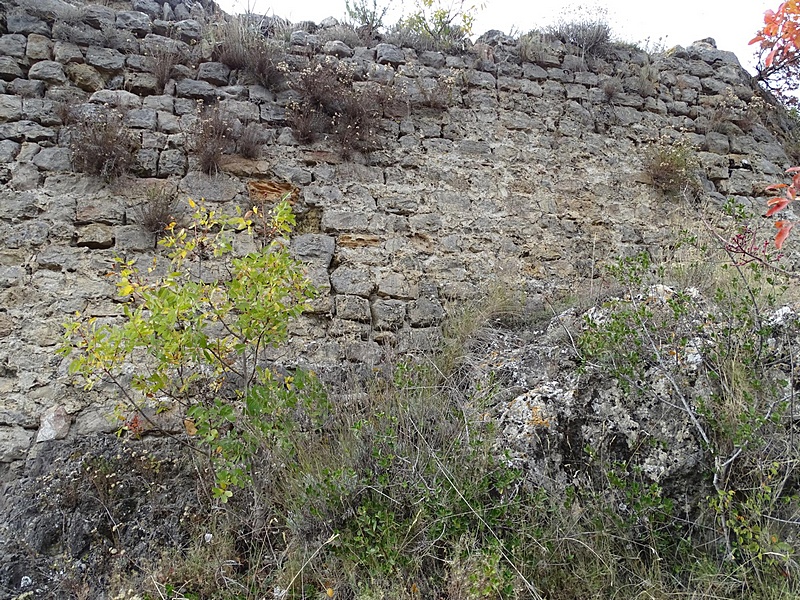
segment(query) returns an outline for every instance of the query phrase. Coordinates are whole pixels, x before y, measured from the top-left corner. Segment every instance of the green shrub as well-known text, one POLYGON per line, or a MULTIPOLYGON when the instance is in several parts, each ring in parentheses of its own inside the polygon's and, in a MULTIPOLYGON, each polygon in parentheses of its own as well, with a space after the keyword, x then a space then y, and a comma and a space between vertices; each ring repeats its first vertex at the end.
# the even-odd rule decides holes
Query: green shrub
POLYGON ((612 50, 611 39, 611 28, 602 15, 594 18, 581 18, 574 20, 563 20, 553 26, 547 27, 546 32, 551 38, 559 40, 575 51, 580 57, 594 57, 603 58, 612 50))
POLYGON ((277 401, 284 408, 301 405, 287 379, 274 376, 264 361, 265 350, 286 340, 289 321, 301 313, 313 291, 299 263, 292 259, 281 240, 255 236, 253 240, 260 248, 238 258, 233 252, 235 235, 251 235, 254 227, 265 235, 287 235, 295 221, 287 200, 278 204, 272 217, 253 209, 251 218, 223 216, 190 203, 197 210, 189 229, 170 226, 159 244, 168 251, 169 264, 165 273, 154 266, 141 270, 133 260, 117 259, 117 289, 125 310, 120 322, 110 323, 80 316, 68 325, 59 353, 71 357, 70 373, 81 376, 87 389, 106 381, 118 388, 124 409, 140 422, 150 421, 149 412, 180 406, 188 414, 187 429, 195 447, 206 452, 215 474, 214 495, 224 502, 232 495, 231 488, 245 486, 250 480, 253 463, 277 416, 264 408, 277 401), (138 367, 130 381, 125 375, 127 365, 133 362, 138 367))
POLYGON ((276 89, 283 82, 286 69, 285 60, 285 49, 283 43, 274 39, 268 39, 261 31, 262 21, 250 14, 244 14, 219 23, 214 31, 214 59, 225 64, 232 69, 240 71, 240 83, 246 82, 248 78, 254 83, 258 83, 269 89, 276 89))

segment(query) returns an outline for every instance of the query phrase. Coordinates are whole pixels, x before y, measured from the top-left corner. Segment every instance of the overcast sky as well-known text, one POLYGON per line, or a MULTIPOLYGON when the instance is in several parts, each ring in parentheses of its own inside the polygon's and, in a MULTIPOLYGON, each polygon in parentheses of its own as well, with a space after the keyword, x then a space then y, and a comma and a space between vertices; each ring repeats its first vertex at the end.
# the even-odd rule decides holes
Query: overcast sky
MULTIPOLYGON (((719 48, 735 52, 743 66, 752 71, 753 48, 746 45, 763 23, 763 14, 768 8, 776 9, 781 0, 676 0, 643 2, 639 0, 608 0, 604 2, 584 2, 584 9, 564 0, 539 1, 535 0, 487 0, 476 21, 475 33, 479 34, 491 29, 521 32, 555 23, 559 18, 595 14, 598 10, 605 10, 616 37, 620 41, 641 42, 649 38, 652 44, 659 40, 667 46, 687 45, 696 40, 708 37, 714 38, 719 48)), ((216 0, 225 12, 236 13, 249 9, 259 14, 273 14, 295 21, 308 20, 318 22, 330 15, 341 20, 345 15, 345 0, 216 0)), ((414 5, 414 0, 390 0, 394 16, 386 19, 388 23, 396 22, 403 9, 410 11, 414 5)))

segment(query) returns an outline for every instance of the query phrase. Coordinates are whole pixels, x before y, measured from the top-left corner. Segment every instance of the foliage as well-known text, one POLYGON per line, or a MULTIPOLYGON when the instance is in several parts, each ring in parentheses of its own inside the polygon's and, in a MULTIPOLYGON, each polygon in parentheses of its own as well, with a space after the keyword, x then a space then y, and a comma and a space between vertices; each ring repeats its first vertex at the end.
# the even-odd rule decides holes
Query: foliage
POLYGON ((628 392, 645 392, 656 373, 668 384, 667 402, 683 410, 705 455, 701 468, 710 484, 705 513, 713 526, 704 533, 710 543, 724 546, 723 560, 736 565, 736 575, 755 587, 776 585, 775 573, 796 570, 793 527, 800 506, 796 490, 786 483, 797 476, 799 466, 793 440, 783 432, 783 415, 788 406, 787 383, 773 366, 782 360, 787 335, 797 335, 796 326, 779 328, 767 315, 777 307, 777 300, 787 285, 759 261, 727 266, 708 284, 714 301, 706 305, 697 289, 675 290, 663 284, 667 271, 653 263, 646 253, 620 261, 610 272, 629 290, 624 296, 607 301, 601 309, 587 313, 584 328, 576 343, 586 369, 608 369, 628 392))
POLYGON ((388 2, 379 4, 378 0, 346 0, 345 4, 347 15, 351 19, 361 28, 363 28, 362 39, 371 39, 383 26, 383 20, 388 12, 389 6, 388 2))
POLYGON ((289 321, 300 314, 313 291, 299 264, 290 257, 279 236, 287 235, 295 220, 287 201, 279 203, 271 217, 254 210, 244 216, 228 217, 189 202, 196 209, 191 227, 178 229, 172 222, 160 243, 170 259, 166 271, 156 263, 144 271, 132 260, 117 259, 117 290, 125 308, 121 322, 107 322, 79 315, 67 325, 60 353, 71 358, 70 373, 83 378, 86 390, 106 381, 117 386, 128 409, 138 418, 150 421, 148 408, 163 410, 177 404, 188 411, 187 432, 206 450, 216 469, 215 495, 224 501, 232 494, 230 487, 246 485, 257 446, 271 420, 262 418, 269 403, 280 402, 287 406, 296 401, 285 393, 292 389, 291 380, 276 377, 264 365, 264 350, 286 340, 289 321), (234 248, 253 233, 258 248, 238 257, 234 248), (137 364, 132 374, 130 364, 137 364))
POLYGON ((781 99, 786 105, 796 105, 797 99, 788 92, 796 88, 800 72, 800 6, 797 0, 788 0, 781 3, 776 11, 766 10, 764 17, 764 26, 749 43, 758 44, 761 51, 757 68, 759 80, 781 99))
POLYGON ((276 89, 284 81, 284 74, 287 69, 285 62, 285 49, 281 42, 267 38, 262 32, 262 27, 267 27, 263 21, 248 13, 219 23, 214 31, 214 59, 225 64, 232 69, 239 70, 243 80, 249 79, 269 89, 276 89))
POLYGON ((145 200, 134 210, 137 223, 146 231, 155 235, 157 239, 164 235, 170 224, 175 223, 178 210, 177 202, 175 196, 167 191, 165 187, 151 186, 145 192, 145 200))
MULTIPOLYGON (((800 75, 800 50, 800 3, 796 0, 787 0, 779 5, 778 11, 767 10, 764 17, 765 25, 749 43, 760 44, 760 48, 767 53, 763 63, 763 68, 759 68, 759 78, 788 105, 796 104, 796 99, 788 93, 797 88, 797 82, 800 75), (770 85, 770 80, 776 80, 774 84, 770 85)), ((765 216, 771 216, 785 209, 795 198, 800 167, 794 167, 786 171, 793 175, 792 184, 775 184, 766 189, 782 190, 783 196, 769 200, 769 208, 765 216)), ((790 220, 780 219, 775 222, 775 226, 778 231, 775 237, 775 246, 780 249, 794 225, 790 220)))
POLYGON ((224 154, 233 150, 235 145, 232 134, 232 123, 218 105, 206 106, 199 104, 197 117, 192 126, 190 133, 189 145, 197 157, 199 169, 208 175, 214 175, 219 172, 224 154))
POLYGON ((322 135, 329 135, 338 143, 344 156, 348 157, 355 151, 369 151, 379 146, 378 127, 383 108, 389 98, 388 93, 378 84, 356 88, 353 84, 353 73, 343 65, 332 66, 327 64, 315 63, 297 75, 291 86, 300 96, 300 101, 290 106, 289 117, 295 134, 301 142, 312 142, 322 135))
POLYGON ((117 110, 106 107, 96 108, 85 114, 72 114, 73 124, 69 126, 70 146, 74 168, 81 172, 99 176, 109 180, 125 174, 132 170, 136 162, 136 155, 140 146, 138 139, 134 132, 123 125, 123 116, 117 110))
POLYGON ((564 18, 554 25, 547 28, 546 32, 550 37, 558 40, 576 49, 580 57, 603 57, 611 50, 611 29, 603 12, 595 11, 594 15, 587 12, 574 19, 564 18))
POLYGON ((685 140, 673 140, 668 137, 663 137, 647 149, 644 158, 644 170, 651 177, 653 184, 668 195, 693 194, 697 192, 699 188, 698 172, 699 168, 699 162, 691 146, 685 140))
POLYGON ((400 26, 417 35, 430 40, 437 49, 446 49, 458 44, 471 34, 477 12, 482 9, 482 5, 468 4, 468 0, 453 0, 448 4, 440 0, 414 0, 414 7, 409 15, 401 20, 400 26))

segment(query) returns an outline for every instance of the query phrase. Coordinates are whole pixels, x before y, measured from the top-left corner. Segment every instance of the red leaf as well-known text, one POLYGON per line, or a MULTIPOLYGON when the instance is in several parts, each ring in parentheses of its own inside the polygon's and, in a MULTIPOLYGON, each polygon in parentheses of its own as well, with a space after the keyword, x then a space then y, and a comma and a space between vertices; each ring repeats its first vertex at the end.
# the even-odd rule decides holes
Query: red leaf
POLYGON ((765 67, 767 68, 771 67, 773 61, 778 51, 778 48, 774 48, 767 56, 765 60, 765 67))
POLYGON ((795 224, 787 221, 776 221, 775 225, 779 230, 775 238, 775 244, 776 248, 780 250, 783 244, 787 238, 795 224))
POLYGON ((796 173, 800 172, 800 166, 794 166, 796 167, 791 167, 787 169, 786 168, 786 173, 796 173))
POLYGON ((765 216, 769 217, 779 212, 788 206, 791 202, 791 198, 781 197, 771 199, 768 203, 770 207, 765 216))
POLYGON ((772 184, 766 187, 765 186, 765 191, 769 191, 781 189, 784 189, 788 187, 788 184, 782 183, 778 183, 780 184, 772 184))

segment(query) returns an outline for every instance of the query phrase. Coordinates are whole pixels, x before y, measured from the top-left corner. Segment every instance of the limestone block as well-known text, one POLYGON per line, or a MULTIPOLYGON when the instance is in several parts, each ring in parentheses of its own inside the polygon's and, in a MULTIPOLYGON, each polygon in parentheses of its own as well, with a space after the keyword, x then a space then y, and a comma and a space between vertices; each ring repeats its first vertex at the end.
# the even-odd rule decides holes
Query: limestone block
POLYGON ((42 268, 49 270, 61 270, 71 272, 76 271, 86 255, 90 251, 86 248, 76 247, 65 247, 62 245, 50 245, 36 255, 36 263, 42 268))
POLYGON ((123 11, 116 13, 116 27, 119 29, 128 30, 138 37, 144 37, 152 31, 152 26, 150 17, 146 13, 135 11, 123 11))
POLYGON ((415 327, 425 327, 437 324, 444 318, 445 312, 440 302, 434 298, 422 297, 408 304, 408 313, 410 324, 415 327))
POLYGON ((157 113, 154 109, 143 108, 139 109, 134 109, 126 112, 123 119, 123 124, 128 127, 139 129, 144 129, 155 130, 157 127, 157 113))
POLYGON ((227 65, 219 62, 207 62, 200 65, 198 71, 197 79, 218 86, 224 86, 228 84, 231 70, 227 65))
POLYGON ((0 56, 4 56, 16 59, 21 59, 25 58, 25 53, 27 42, 26 36, 19 34, 8 34, 0 36, 0 56))
POLYGON ((33 432, 19 427, 8 427, 4 426, 0 428, 0 463, 7 463, 16 460, 20 460, 24 458, 30 446, 33 436, 33 432))
POLYGON ((316 265, 329 266, 335 250, 335 238, 326 235, 318 234, 303 234, 292 239, 291 246, 291 253, 299 260, 316 265))
POLYGON ((28 35, 32 33, 39 34, 46 37, 50 37, 51 33, 50 27, 45 21, 38 18, 33 15, 26 12, 20 12, 14 11, 6 14, 7 32, 28 35))
POLYGON ((105 26, 110 26, 114 24, 115 20, 115 11, 108 7, 97 4, 90 4, 83 8, 83 22, 96 29, 100 29, 105 26))
POLYGON ((28 120, 21 120, 9 123, 0 124, 0 139, 8 139, 19 142, 27 141, 30 142, 53 142, 57 136, 57 131, 51 128, 45 127, 28 120))
POLYGON ((13 58, 9 56, 4 56, 0 55, 0 79, 7 81, 11 81, 17 78, 22 78, 24 75, 17 61, 13 58))
POLYGON ((392 44, 384 43, 380 43, 375 47, 377 63, 384 65, 388 64, 396 67, 399 65, 406 63, 405 55, 401 49, 392 44))
POLYGON ((147 15, 152 19, 158 19, 163 17, 163 10, 162 3, 157 2, 154 0, 132 0, 131 6, 133 10, 147 15))
POLYGON ((418 292, 415 286, 411 285, 408 281, 405 276, 400 273, 391 272, 380 276, 378 280, 378 287, 377 292, 379 296, 392 298, 409 300, 415 298, 418 292))
POLYGON ((16 121, 22 118, 23 114, 22 109, 22 98, 10 95, 0 95, 0 122, 16 121))
POLYGON ((244 123, 254 122, 258 122, 260 117, 260 111, 258 106, 252 103, 238 100, 222 100, 219 104, 220 108, 226 116, 232 117, 238 119, 244 123))
POLYGON ((117 251, 135 251, 139 252, 143 251, 152 250, 155 246, 156 242, 154 234, 137 225, 126 225, 114 227, 115 247, 117 251))
POLYGON ((343 295, 337 295, 335 298, 335 313, 338 318, 365 323, 369 323, 371 319, 371 315, 369 301, 365 298, 359 296, 343 295))
POLYGON ((28 75, 29 79, 40 80, 52 84, 61 84, 67 81, 63 68, 60 63, 53 61, 45 60, 33 64, 29 70, 28 75))
POLYGON ((108 224, 114 224, 121 223, 124 217, 124 207, 121 200, 117 198, 97 195, 90 196, 86 195, 80 195, 76 202, 75 219, 75 224, 86 224, 98 222, 108 224))
POLYGON ((176 95, 184 98, 197 99, 201 99, 209 102, 218 97, 219 93, 218 89, 214 86, 206 81, 201 81, 189 79, 183 79, 177 82, 176 89, 176 95))
POLYGON ((72 171, 72 154, 70 149, 58 147, 50 147, 48 148, 43 148, 34 158, 32 162, 40 169, 46 171, 72 171))
POLYGON ((0 140, 0 163, 9 163, 14 161, 21 148, 20 144, 11 140, 0 140))
POLYGON ((142 96, 147 96, 161 91, 158 87, 158 82, 154 74, 145 72, 126 72, 124 76, 125 88, 133 93, 142 96))
POLYGON ((209 202, 229 202, 233 200, 240 194, 244 195, 246 190, 244 182, 224 174, 209 176, 199 172, 191 172, 181 180, 178 190, 197 201, 202 200, 209 202))
MULTIPOLYGON (((10 82, 7 90, 9 93, 27 98, 40 97, 44 96, 46 88, 46 84, 42 81, 17 78, 10 82)), ((2 58, 0 55, 0 62, 2 62, 2 58)))
POLYGON ((186 174, 187 166, 187 158, 185 154, 182 150, 173 149, 160 152, 158 164, 158 177, 178 176, 182 177, 186 174))
POLYGON ((197 43, 202 37, 202 26, 196 19, 184 19, 173 24, 174 31, 180 41, 192 44, 197 43))
POLYGON ((76 227, 77 243, 77 247, 84 247, 92 249, 105 249, 113 247, 115 240, 114 229, 112 226, 100 223, 92 223, 85 226, 76 227))
POLYGON ((349 232, 362 231, 366 230, 368 221, 365 213, 359 212, 327 210, 323 212, 322 223, 322 229, 326 232, 349 232))
POLYGON ((177 134, 182 131, 178 117, 177 117, 170 112, 161 111, 157 111, 157 130, 167 134, 177 134))
POLYGON ((93 92, 104 89, 105 84, 105 79, 98 70, 91 66, 81 63, 71 63, 66 65, 66 73, 69 78, 76 86, 85 91, 89 92, 93 92))
POLYGON ((345 43, 339 40, 332 40, 324 44, 322 48, 322 53, 328 55, 336 56, 338 58, 345 58, 353 56, 353 50, 345 43))
POLYGON ((39 34, 32 33, 27 37, 26 55, 31 61, 52 60, 53 56, 53 43, 49 38, 39 34))
POLYGON ((125 65, 125 56, 117 50, 111 48, 91 47, 86 50, 85 60, 87 64, 101 71, 108 73, 116 73, 121 71, 125 65))
POLYGON ((347 294, 365 297, 368 297, 374 288, 370 274, 366 269, 346 266, 341 266, 332 273, 330 278, 333 288, 337 294, 347 294))
POLYGON ((395 330, 401 327, 405 321, 406 313, 406 303, 400 300, 377 300, 372 303, 371 308, 372 321, 373 329, 380 330, 395 330))
POLYGON ((36 436, 36 443, 54 440, 63 439, 67 437, 71 423, 71 419, 62 405, 58 405, 46 410, 41 416, 39 429, 36 436))
POLYGON ((418 56, 420 63, 426 66, 438 69, 445 67, 446 58, 444 54, 440 52, 428 51, 422 51, 418 56))
POLYGON ((89 103, 108 105, 123 110, 127 110, 140 108, 142 104, 141 98, 129 92, 122 90, 112 90, 104 89, 93 93, 89 99, 89 103))
POLYGON ((136 152, 136 162, 133 170, 139 177, 155 177, 157 174, 157 168, 159 156, 158 150, 151 148, 142 148, 136 152))

